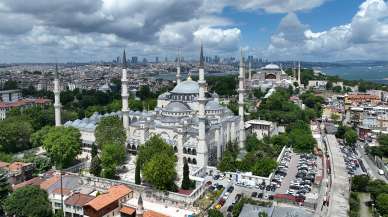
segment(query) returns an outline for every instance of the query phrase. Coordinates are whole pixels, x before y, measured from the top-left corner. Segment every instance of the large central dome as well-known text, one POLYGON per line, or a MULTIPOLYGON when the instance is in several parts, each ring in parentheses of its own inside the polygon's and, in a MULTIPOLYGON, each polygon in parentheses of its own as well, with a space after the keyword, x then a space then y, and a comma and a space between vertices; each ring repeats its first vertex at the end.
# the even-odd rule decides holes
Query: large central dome
POLYGON ((182 82, 175 87, 171 92, 171 93, 178 94, 198 94, 199 90, 199 86, 198 83, 190 79, 187 80, 182 82))

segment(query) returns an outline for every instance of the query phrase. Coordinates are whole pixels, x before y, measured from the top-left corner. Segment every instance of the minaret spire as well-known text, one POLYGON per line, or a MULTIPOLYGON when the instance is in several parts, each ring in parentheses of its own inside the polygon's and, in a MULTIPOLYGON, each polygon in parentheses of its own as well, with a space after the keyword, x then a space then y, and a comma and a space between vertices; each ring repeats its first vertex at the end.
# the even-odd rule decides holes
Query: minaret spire
POLYGON ((123 52, 122 62, 122 66, 123 68, 127 68, 127 62, 125 48, 123 52))
POLYGON ((128 99, 129 96, 128 91, 128 86, 127 71, 126 54, 124 49, 123 53, 122 66, 123 64, 122 71, 122 76, 121 81, 122 85, 121 89, 122 103, 122 114, 123 126, 125 130, 128 139, 129 129, 129 118, 128 99))
POLYGON ((181 52, 179 48, 178 55, 178 60, 177 58, 178 62, 177 67, 176 80, 177 84, 180 84, 181 80, 181 52))
POLYGON ((204 61, 203 48, 203 44, 201 40, 200 56, 200 59, 199 68, 204 68, 204 61))
POLYGON ((250 82, 252 78, 252 70, 251 61, 249 61, 249 67, 248 65, 249 70, 248 68, 249 72, 249 78, 248 76, 250 82))
POLYGON ((141 192, 138 199, 138 202, 136 210, 136 217, 143 217, 144 213, 143 200, 141 194, 141 192))
POLYGON ((242 149, 244 148, 245 136, 245 132, 244 113, 244 91, 245 93, 244 84, 244 77, 245 79, 244 72, 244 65, 243 54, 243 50, 241 49, 240 63, 239 70, 239 87, 238 91, 239 95, 239 103, 238 101, 239 107, 239 114, 240 118, 239 127, 239 148, 242 149))
POLYGON ((53 88, 54 96, 54 101, 55 119, 55 126, 57 127, 62 125, 61 122, 61 109, 60 94, 59 74, 58 69, 58 64, 56 64, 55 68, 54 85, 54 90, 53 88))
POLYGON ((199 93, 198 98, 197 100, 199 104, 198 111, 198 129, 199 133, 198 134, 197 161, 199 166, 202 167, 206 167, 208 164, 208 149, 206 141, 206 126, 205 121, 206 123, 205 107, 206 101, 205 90, 206 82, 204 76, 204 66, 203 49, 203 45, 201 41, 200 59, 199 70, 199 78, 198 82, 199 88, 199 93))

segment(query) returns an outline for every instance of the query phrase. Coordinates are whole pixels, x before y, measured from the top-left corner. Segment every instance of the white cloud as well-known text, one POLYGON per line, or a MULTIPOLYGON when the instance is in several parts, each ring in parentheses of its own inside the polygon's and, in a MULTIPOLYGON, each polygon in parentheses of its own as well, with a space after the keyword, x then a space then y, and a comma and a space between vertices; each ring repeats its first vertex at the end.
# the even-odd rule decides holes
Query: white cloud
POLYGON ((319 32, 315 32, 301 23, 295 14, 291 13, 284 17, 281 22, 278 32, 271 37, 271 42, 266 52, 268 56, 284 59, 302 58, 302 57, 315 60, 325 58, 328 60, 343 59, 380 59, 388 55, 388 7, 387 2, 380 0, 367 0, 361 4, 357 13, 355 14, 350 23, 333 27, 325 31, 319 32))
MULTIPOLYGON (((75 57, 81 61, 86 57, 88 61, 91 56, 111 59, 117 50, 127 47, 129 55, 168 55, 175 52, 177 48, 181 48, 189 55, 198 52, 199 38, 203 40, 206 50, 209 54, 216 53, 232 53, 237 51, 240 45, 241 31, 232 20, 224 18, 221 13, 227 6, 241 11, 254 10, 264 11, 270 13, 281 13, 290 12, 289 22, 297 21, 297 17, 292 17, 293 12, 308 10, 322 4, 326 0, 183 0, 54 0, 35 0, 31 1, 19 0, 1 0, 0 5, 0 61, 15 61, 34 60, 51 61, 52 56, 56 56, 64 61, 69 57, 75 57), (19 58, 24 54, 25 58, 19 58)), ((288 44, 301 36, 286 34, 273 37, 273 42, 277 42, 278 47, 283 41, 288 44)), ((376 35, 374 40, 381 40, 384 35, 376 35)))

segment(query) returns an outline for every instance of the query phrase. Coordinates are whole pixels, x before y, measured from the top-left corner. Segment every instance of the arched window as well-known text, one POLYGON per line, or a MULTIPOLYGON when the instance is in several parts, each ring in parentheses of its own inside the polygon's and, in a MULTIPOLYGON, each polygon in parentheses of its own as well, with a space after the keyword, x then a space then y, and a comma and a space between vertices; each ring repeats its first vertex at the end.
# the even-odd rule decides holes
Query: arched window
POLYGON ((133 149, 131 150, 136 150, 136 146, 134 145, 133 144, 131 148, 133 149))
POLYGON ((196 165, 197 163, 196 159, 194 157, 192 160, 192 163, 196 165))
POLYGON ((174 147, 174 152, 177 153, 178 151, 178 149, 175 145, 174 147))
POLYGON ((196 149, 192 149, 192 155, 196 155, 196 149))
POLYGON ((191 154, 191 148, 188 148, 187 153, 190 154, 191 154))
POLYGON ((188 158, 187 162, 191 164, 192 163, 191 158, 188 158))
POLYGON ((186 148, 183 148, 183 153, 186 154, 187 152, 186 148))

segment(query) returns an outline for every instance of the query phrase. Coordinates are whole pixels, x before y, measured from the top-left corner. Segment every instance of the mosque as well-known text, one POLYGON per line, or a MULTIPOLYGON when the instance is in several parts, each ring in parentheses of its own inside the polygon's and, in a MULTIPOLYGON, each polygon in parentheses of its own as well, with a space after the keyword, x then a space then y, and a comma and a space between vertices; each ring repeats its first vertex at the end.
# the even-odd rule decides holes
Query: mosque
MULTIPOLYGON (((152 111, 138 112, 130 111, 128 107, 128 86, 126 57, 125 50, 123 54, 122 85, 122 110, 118 112, 102 115, 97 114, 85 119, 65 122, 65 126, 72 126, 78 128, 81 133, 81 139, 84 144, 83 151, 90 151, 91 145, 94 145, 95 139, 94 134, 95 128, 99 121, 104 116, 119 116, 123 121, 123 126, 127 134, 127 148, 130 152, 134 152, 151 137, 154 135, 160 135, 166 142, 172 146, 177 155, 178 160, 177 168, 181 168, 185 159, 191 168, 197 169, 209 166, 214 166, 220 160, 227 145, 231 142, 237 142, 240 148, 244 147, 245 134, 244 121, 244 92, 245 74, 243 57, 241 56, 239 71, 239 114, 235 115, 225 106, 220 104, 218 94, 207 91, 207 84, 205 78, 205 74, 203 50, 203 46, 201 44, 199 70, 199 77, 198 81, 194 81, 189 75, 185 80, 181 80, 180 57, 177 65, 176 84, 173 90, 162 94, 158 97, 156 108, 152 111)), ((60 119, 60 101, 57 97, 54 106, 60 119)), ((58 90, 54 94, 59 94, 58 90)))
POLYGON ((272 89, 278 87, 288 88, 290 86, 294 86, 294 83, 298 83, 298 86, 301 86, 300 73, 300 62, 298 65, 298 72, 297 74, 295 68, 293 68, 293 76, 287 75, 283 70, 281 66, 274 64, 269 64, 259 69, 255 75, 251 75, 251 69, 249 69, 249 77, 246 81, 247 88, 254 89, 260 89, 264 91, 268 89, 272 89))

